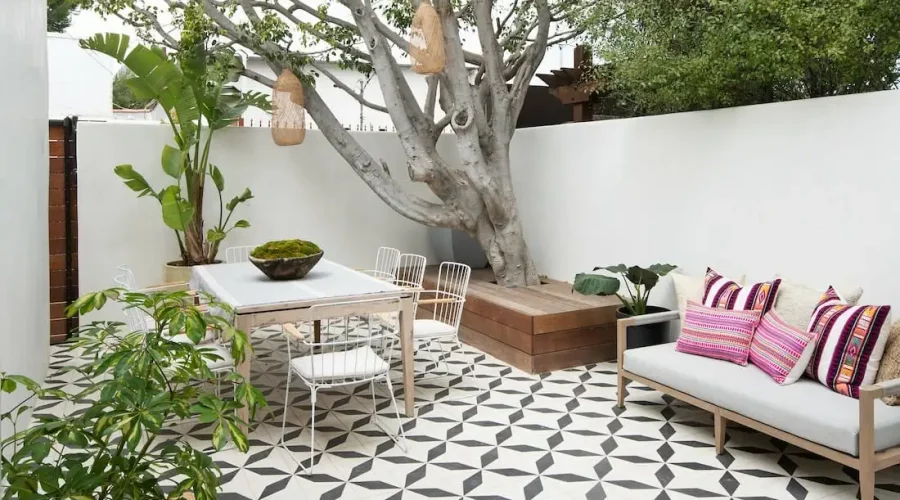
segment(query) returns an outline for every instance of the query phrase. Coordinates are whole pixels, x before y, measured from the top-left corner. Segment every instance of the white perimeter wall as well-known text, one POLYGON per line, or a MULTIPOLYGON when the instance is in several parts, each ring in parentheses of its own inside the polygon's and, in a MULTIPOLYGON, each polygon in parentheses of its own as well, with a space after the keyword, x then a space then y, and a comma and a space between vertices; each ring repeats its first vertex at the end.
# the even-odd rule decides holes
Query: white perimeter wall
MULTIPOLYGON (((0 64, 6 71, 0 82, 0 94, 6 96, 3 106, 5 116, 16 119, 0 121, 0 184, 4 191, 0 199, 0 226, 3 236, 0 252, 0 371, 25 375, 42 382, 46 374, 49 338, 48 249, 48 132, 47 113, 46 4, 39 1, 14 0, 0 2, 0 64)), ((0 411, 6 411, 20 400, 22 393, 0 395, 0 411)), ((8 438, 10 429, 2 427, 0 434, 8 438)))
MULTIPOLYGON (((900 154, 900 91, 885 92, 681 114, 518 130, 512 144, 513 176, 527 236, 539 270, 554 278, 570 280, 577 271, 590 271, 595 265, 673 263, 699 275, 709 266, 728 274, 745 273, 751 278, 767 279, 778 273, 789 279, 814 286, 862 285, 866 303, 888 303, 900 309, 900 228, 900 154)), ((668 280, 656 295, 656 301, 674 307, 668 280)))
POLYGON ((68 34, 53 34, 47 33, 47 48, 49 91, 49 118, 59 119, 69 116, 77 116, 82 119, 112 116, 112 86, 114 75, 119 66, 112 58, 80 48, 78 39, 68 34))
MULTIPOLYGON (((222 170, 226 183, 226 201, 248 186, 256 197, 236 211, 236 217, 250 220, 251 228, 234 230, 222 247, 256 244, 275 239, 298 238, 316 241, 324 250, 327 258, 358 268, 371 268, 378 246, 393 246, 403 251, 422 254, 432 261, 434 255, 428 229, 397 214, 379 199, 332 148, 318 131, 308 131, 303 145, 277 148, 272 142, 269 129, 233 127, 216 133, 211 161, 222 170)), ((169 125, 128 122, 91 123, 79 122, 78 132, 79 246, 79 280, 81 293, 112 286, 117 264, 128 264, 133 268, 139 287, 163 282, 163 263, 179 258, 174 233, 162 224, 158 202, 149 197, 138 199, 113 172, 113 166, 129 162, 158 189, 172 181, 161 170, 159 159, 163 144, 172 143, 169 125)), ((355 137, 378 158, 386 160, 397 178, 406 178, 405 158, 396 135, 389 133, 355 133, 355 137)), ((205 217, 210 220, 217 214, 215 190, 211 183, 207 190, 205 217)), ((427 196, 420 186, 409 186, 427 196)))
MULTIPOLYGON (((564 281, 596 265, 671 262, 699 275, 709 266, 729 275, 746 274, 751 279, 768 279, 777 274, 814 287, 862 285, 866 301, 899 305, 900 202, 896 193, 900 180, 900 92, 885 92, 702 112, 518 130, 512 144, 513 176, 527 239, 540 272, 564 281)), ((250 244, 269 239, 299 237, 320 241, 328 257, 355 266, 368 266, 378 245, 389 245, 433 256, 428 230, 399 216, 378 199, 331 148, 318 131, 310 131, 303 146, 275 148, 266 129, 229 128, 217 139, 213 159, 225 173, 229 196, 248 185, 258 197, 238 215, 251 221, 253 229, 235 232, 225 245, 250 244)), ((156 187, 166 181, 158 165, 161 145, 171 139, 165 125, 79 122, 79 227, 81 290, 86 291, 109 285, 117 263, 131 263, 141 285, 162 281, 162 262, 178 257, 171 233, 162 226, 154 200, 136 200, 111 172, 114 165, 131 161, 156 187)), ((395 135, 388 133, 355 134, 376 158, 385 158, 397 178, 405 179, 405 160, 395 135)), ((653 302, 674 306, 669 279, 654 292, 653 302)), ((456 160, 451 135, 440 144, 452 164, 456 160)))

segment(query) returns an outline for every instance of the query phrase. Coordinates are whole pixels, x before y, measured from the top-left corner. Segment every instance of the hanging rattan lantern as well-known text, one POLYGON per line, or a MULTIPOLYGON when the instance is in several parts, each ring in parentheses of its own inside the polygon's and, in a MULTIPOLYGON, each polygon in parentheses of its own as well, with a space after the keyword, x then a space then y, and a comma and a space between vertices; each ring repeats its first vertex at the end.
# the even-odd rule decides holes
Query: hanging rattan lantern
POLYGON ((271 131, 273 140, 276 145, 283 146, 297 145, 302 143, 305 137, 305 118, 304 97, 302 83, 289 69, 284 69, 276 81, 272 93, 272 112, 271 131))
POLYGON ((445 58, 443 36, 440 18, 437 12, 428 0, 424 0, 418 8, 412 21, 409 54, 413 62, 412 71, 421 74, 436 74, 442 72, 445 66, 445 58))

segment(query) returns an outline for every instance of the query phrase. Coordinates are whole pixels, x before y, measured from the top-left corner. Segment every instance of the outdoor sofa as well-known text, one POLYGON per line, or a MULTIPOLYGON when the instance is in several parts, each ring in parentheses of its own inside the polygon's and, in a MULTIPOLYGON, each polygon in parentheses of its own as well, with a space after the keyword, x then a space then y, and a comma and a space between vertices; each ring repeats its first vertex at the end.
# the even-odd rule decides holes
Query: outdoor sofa
POLYGON ((676 351, 674 342, 655 346, 626 349, 628 327, 679 320, 679 311, 671 311, 621 319, 617 323, 618 406, 624 408, 627 382, 632 380, 712 413, 714 421, 714 437, 716 452, 720 455, 724 450, 726 421, 735 422, 837 462, 859 471, 860 500, 874 500, 875 472, 900 463, 900 406, 887 406, 879 397, 900 393, 900 378, 863 387, 858 400, 836 393, 815 380, 803 379, 789 385, 780 385, 754 365, 741 366, 730 362, 676 351))

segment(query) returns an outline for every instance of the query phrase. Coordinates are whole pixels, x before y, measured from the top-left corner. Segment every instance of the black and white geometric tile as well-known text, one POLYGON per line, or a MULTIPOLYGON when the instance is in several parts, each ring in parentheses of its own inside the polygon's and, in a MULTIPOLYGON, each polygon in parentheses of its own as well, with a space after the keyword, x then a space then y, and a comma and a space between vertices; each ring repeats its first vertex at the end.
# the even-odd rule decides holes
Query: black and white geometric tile
MULTIPOLYGON (((467 370, 469 360, 475 360, 475 378, 451 377, 417 382, 416 401, 422 404, 416 418, 401 420, 406 434, 406 452, 372 423, 369 386, 320 391, 317 403, 314 469, 308 476, 297 463, 309 460, 310 393, 295 376, 286 417, 286 451, 280 444, 287 362, 283 339, 277 330, 257 330, 253 335, 255 350, 253 381, 266 395, 270 406, 250 435, 250 452, 243 454, 233 449, 211 453, 223 474, 221 499, 343 499, 347 500, 406 499, 592 499, 648 500, 703 498, 814 500, 856 499, 858 490, 854 471, 748 429, 730 426, 724 455, 714 453, 712 422, 710 414, 633 383, 624 411, 615 406, 615 364, 604 363, 539 375, 529 375, 468 346, 450 351, 448 361, 455 374, 467 370), (465 394, 478 396, 448 401, 444 399, 465 394)), ((201 449, 208 449, 210 429, 202 424, 188 423, 167 429, 172 438, 185 439, 201 449)), ((900 467, 878 473, 876 495, 883 500, 900 498, 900 467)), ((384 386, 376 387, 377 416, 389 425, 398 425, 384 386)), ((51 366, 57 368, 74 361, 65 347, 55 347, 51 366)), ((52 372, 46 383, 60 387, 78 383, 68 374, 52 372)), ((417 374, 430 368, 427 354, 417 361, 417 374)), ((36 411, 69 412, 78 408, 54 408, 48 403, 36 411)))

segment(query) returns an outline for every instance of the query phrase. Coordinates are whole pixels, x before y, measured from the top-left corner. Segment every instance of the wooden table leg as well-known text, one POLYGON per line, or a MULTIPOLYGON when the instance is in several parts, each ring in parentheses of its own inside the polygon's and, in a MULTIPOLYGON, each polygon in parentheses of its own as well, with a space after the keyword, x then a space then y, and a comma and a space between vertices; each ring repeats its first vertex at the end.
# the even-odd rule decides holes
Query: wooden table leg
MULTIPOLYGON (((244 361, 236 366, 236 370, 238 374, 249 380, 251 375, 252 349, 246 349, 244 361)), ((246 333, 249 342, 253 325, 253 321, 251 316, 237 316, 235 323, 236 328, 246 333)), ((249 430, 250 415, 248 407, 244 406, 237 410, 239 419, 247 424, 241 426, 242 430, 247 434, 249 430)))
POLYGON ((314 323, 314 331, 313 333, 314 343, 319 344, 321 341, 321 320, 315 320, 314 323))
POLYGON ((400 323, 400 333, 401 345, 405 412, 406 416, 410 417, 414 416, 414 398, 415 394, 414 379, 414 357, 413 334, 413 297, 403 298, 401 304, 401 310, 399 315, 400 323))

